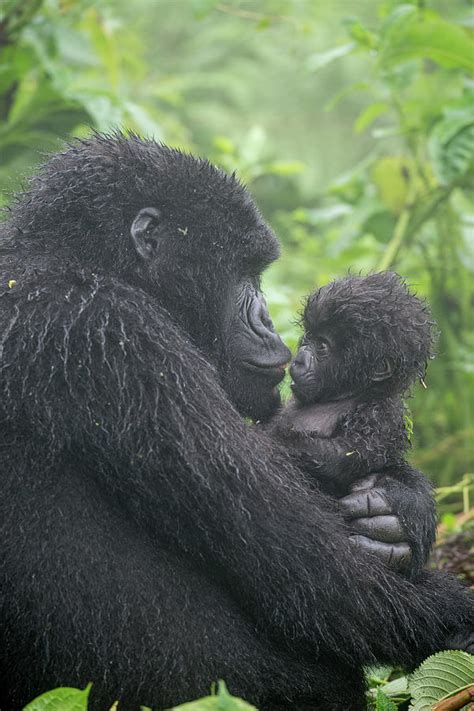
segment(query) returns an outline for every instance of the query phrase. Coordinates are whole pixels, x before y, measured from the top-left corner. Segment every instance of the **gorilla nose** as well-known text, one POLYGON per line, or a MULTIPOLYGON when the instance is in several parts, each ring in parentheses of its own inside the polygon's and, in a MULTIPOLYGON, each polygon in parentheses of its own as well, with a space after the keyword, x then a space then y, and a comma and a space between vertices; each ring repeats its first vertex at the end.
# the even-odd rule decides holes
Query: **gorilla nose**
POLYGON ((298 350, 298 352, 290 367, 290 373, 293 379, 296 380, 304 376, 312 368, 313 356, 310 349, 303 347, 298 350))

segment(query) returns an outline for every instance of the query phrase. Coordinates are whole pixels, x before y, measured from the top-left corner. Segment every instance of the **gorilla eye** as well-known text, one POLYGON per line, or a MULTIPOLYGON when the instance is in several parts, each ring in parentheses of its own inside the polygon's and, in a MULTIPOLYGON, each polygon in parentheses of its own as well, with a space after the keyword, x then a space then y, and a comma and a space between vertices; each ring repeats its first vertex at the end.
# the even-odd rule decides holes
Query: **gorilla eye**
POLYGON ((323 338, 319 338, 315 340, 315 352, 318 359, 321 359, 326 357, 329 355, 330 349, 329 343, 323 338))

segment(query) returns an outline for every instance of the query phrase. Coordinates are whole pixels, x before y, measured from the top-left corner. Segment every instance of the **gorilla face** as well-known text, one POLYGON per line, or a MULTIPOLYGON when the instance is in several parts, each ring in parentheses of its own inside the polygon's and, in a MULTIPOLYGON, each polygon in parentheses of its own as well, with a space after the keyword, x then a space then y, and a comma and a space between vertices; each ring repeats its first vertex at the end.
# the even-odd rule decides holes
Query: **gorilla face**
POLYGON ((291 388, 297 400, 303 404, 308 404, 335 399, 353 394, 349 389, 352 383, 345 382, 347 373, 340 365, 343 365, 341 355, 336 348, 334 342, 328 334, 324 333, 317 337, 303 338, 298 351, 290 367, 290 372, 292 379, 291 388))
POLYGON ((160 300, 180 322, 195 341, 213 361, 220 372, 224 388, 241 414, 260 421, 268 419, 280 404, 280 395, 277 387, 283 378, 291 354, 275 330, 260 288, 259 277, 266 265, 276 257, 274 236, 263 223, 255 222, 253 233, 257 244, 267 247, 268 254, 260 254, 260 259, 247 259, 237 263, 239 244, 235 246, 228 264, 217 263, 212 272, 206 263, 207 279, 198 281, 203 272, 199 248, 183 257, 169 235, 169 229, 164 228, 161 212, 154 207, 142 208, 134 219, 131 229, 131 237, 141 262, 141 271, 146 273, 145 280, 158 294, 160 300))
POLYGON ((293 380, 292 389, 296 399, 305 404, 362 395, 365 400, 371 397, 386 397, 404 392, 413 383, 424 376, 427 362, 432 356, 432 348, 435 337, 434 324, 426 303, 411 293, 404 282, 395 272, 379 272, 366 277, 350 276, 335 281, 314 291, 306 302, 302 322, 305 334, 300 343, 300 348, 290 369, 293 380))
POLYGON ((292 381, 291 388, 297 400, 303 404, 332 401, 354 396, 363 392, 367 398, 373 392, 386 390, 392 374, 392 367, 388 358, 375 358, 365 352, 360 338, 356 336, 337 339, 334 330, 320 330, 318 337, 307 333, 302 340, 297 354, 290 367, 292 381))
POLYGON ((227 347, 228 368, 224 377, 226 389, 239 411, 255 420, 264 421, 272 415, 280 402, 280 395, 277 386, 284 377, 285 368, 291 357, 291 353, 276 332, 268 311, 267 306, 256 279, 249 278, 243 280, 238 286, 231 301, 232 314, 229 324, 229 337, 227 347))

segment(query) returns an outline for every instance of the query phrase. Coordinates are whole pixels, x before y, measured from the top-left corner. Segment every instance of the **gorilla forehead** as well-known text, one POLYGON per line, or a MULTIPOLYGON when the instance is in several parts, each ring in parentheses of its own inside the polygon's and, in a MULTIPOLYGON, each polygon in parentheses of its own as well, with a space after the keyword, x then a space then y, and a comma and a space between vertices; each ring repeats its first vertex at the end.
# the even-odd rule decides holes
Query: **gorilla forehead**
POLYGON ((203 245, 198 249, 220 249, 227 258, 256 258, 266 265, 279 255, 278 241, 264 221, 247 190, 234 175, 228 175, 206 160, 195 157, 151 140, 144 140, 132 134, 116 133, 112 135, 95 134, 89 139, 73 141, 64 152, 55 155, 42 168, 20 200, 21 229, 47 237, 48 242, 62 243, 93 234, 93 240, 103 239, 108 234, 116 236, 126 231, 140 209, 147 206, 158 207, 168 230, 180 240, 185 235, 203 245))
POLYGON ((367 328, 370 333, 374 326, 383 329, 401 328, 409 319, 412 327, 430 327, 432 324, 427 304, 421 299, 414 296, 399 275, 393 272, 380 272, 362 276, 349 276, 332 282, 316 290, 309 299, 305 311, 305 321, 310 328, 312 324, 323 325, 336 323, 338 328, 343 324, 347 327, 354 326, 358 332, 367 328))

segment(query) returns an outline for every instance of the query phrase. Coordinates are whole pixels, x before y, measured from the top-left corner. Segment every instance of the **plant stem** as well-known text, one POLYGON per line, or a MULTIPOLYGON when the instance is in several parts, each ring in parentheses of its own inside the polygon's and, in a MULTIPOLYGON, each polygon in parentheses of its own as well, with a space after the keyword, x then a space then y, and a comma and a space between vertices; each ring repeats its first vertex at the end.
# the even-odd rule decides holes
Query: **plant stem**
POLYGON ((406 236, 416 191, 412 183, 408 193, 406 202, 395 227, 393 236, 383 256, 378 265, 377 270, 382 271, 387 270, 391 265, 395 259, 403 243, 406 236))

